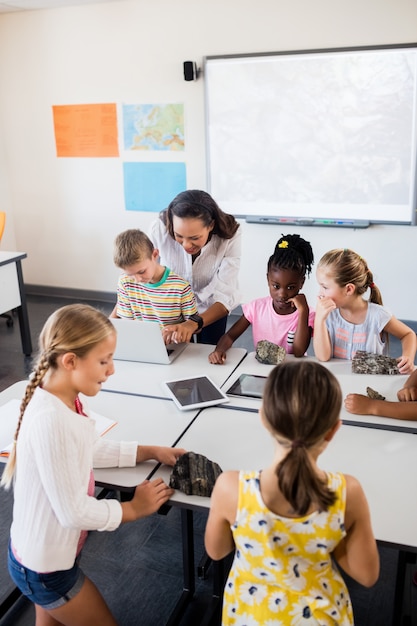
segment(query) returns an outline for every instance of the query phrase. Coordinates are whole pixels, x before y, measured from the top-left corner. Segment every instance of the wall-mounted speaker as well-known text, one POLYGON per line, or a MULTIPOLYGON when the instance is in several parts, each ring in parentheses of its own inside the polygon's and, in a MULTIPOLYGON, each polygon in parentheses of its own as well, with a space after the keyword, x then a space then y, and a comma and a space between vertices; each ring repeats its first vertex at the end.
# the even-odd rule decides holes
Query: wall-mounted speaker
POLYGON ((183 64, 184 73, 184 77, 185 81, 190 81, 195 80, 199 77, 200 71, 197 67, 197 63, 190 61, 185 61, 183 64))

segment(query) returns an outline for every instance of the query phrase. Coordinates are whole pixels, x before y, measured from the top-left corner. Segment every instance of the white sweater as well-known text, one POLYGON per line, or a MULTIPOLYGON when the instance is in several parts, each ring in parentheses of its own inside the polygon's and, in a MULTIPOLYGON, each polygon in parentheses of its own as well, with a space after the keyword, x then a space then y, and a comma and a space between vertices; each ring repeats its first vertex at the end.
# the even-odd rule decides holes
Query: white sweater
POLYGON ((38 572, 44 572, 68 569, 74 564, 80 530, 114 530, 120 525, 122 516, 121 504, 116 500, 105 499, 99 500, 87 495, 91 467, 111 467, 132 466, 136 464, 137 442, 116 442, 101 438, 96 433, 93 420, 70 410, 60 399, 38 387, 25 411, 17 442, 17 462, 14 489, 14 503, 11 533, 12 544, 23 565, 38 572))

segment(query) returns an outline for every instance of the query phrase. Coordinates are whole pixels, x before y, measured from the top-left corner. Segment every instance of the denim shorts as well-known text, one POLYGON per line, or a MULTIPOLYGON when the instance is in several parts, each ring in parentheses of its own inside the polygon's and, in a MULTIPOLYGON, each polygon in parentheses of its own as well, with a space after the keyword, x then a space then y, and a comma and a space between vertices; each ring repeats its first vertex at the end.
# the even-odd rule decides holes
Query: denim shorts
POLYGON ((52 572, 50 573, 38 573, 25 567, 16 560, 9 542, 8 557, 8 567, 9 573, 13 581, 20 591, 32 602, 48 610, 56 609, 64 605, 76 595, 80 591, 84 581, 85 575, 79 567, 76 561, 71 569, 52 572))

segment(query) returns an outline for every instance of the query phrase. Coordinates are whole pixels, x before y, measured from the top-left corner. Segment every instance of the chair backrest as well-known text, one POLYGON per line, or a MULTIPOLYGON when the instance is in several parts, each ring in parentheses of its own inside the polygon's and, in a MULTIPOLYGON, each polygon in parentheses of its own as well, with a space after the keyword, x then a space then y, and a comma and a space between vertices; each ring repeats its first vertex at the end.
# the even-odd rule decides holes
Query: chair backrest
POLYGON ((4 211, 0 211, 0 241, 1 241, 4 231, 6 218, 6 214, 4 211))

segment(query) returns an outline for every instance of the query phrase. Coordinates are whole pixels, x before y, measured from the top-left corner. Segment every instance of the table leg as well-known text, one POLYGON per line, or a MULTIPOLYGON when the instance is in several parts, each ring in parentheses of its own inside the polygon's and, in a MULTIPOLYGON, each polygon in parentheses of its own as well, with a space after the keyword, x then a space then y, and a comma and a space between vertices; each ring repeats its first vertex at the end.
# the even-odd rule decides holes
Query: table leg
POLYGON ((10 593, 3 601, 0 605, 0 619, 5 615, 14 604, 21 596, 22 595, 19 589, 18 588, 14 588, 10 593))
POLYGON ((204 580, 207 578, 208 574, 208 568, 209 570, 211 563, 212 565, 212 559, 208 556, 206 552, 204 552, 197 567, 197 573, 198 577, 204 580))
POLYGON ((405 581, 406 577, 407 564, 412 564, 416 562, 417 554, 400 550, 399 552, 398 559, 396 579, 394 602, 394 608, 393 613, 392 626, 398 626, 404 623, 403 620, 403 605, 405 581))
POLYGON ((18 315, 22 346, 23 352, 26 356, 30 356, 32 352, 32 346, 27 306, 26 295, 24 285, 22 269, 20 260, 17 260, 16 264, 21 304, 17 309, 18 315))
POLYGON ((182 594, 175 607, 166 625, 167 626, 177 626, 180 622, 186 608, 193 598, 195 591, 194 560, 193 514, 191 509, 181 509, 181 522, 182 536, 183 558, 183 589, 182 594))

